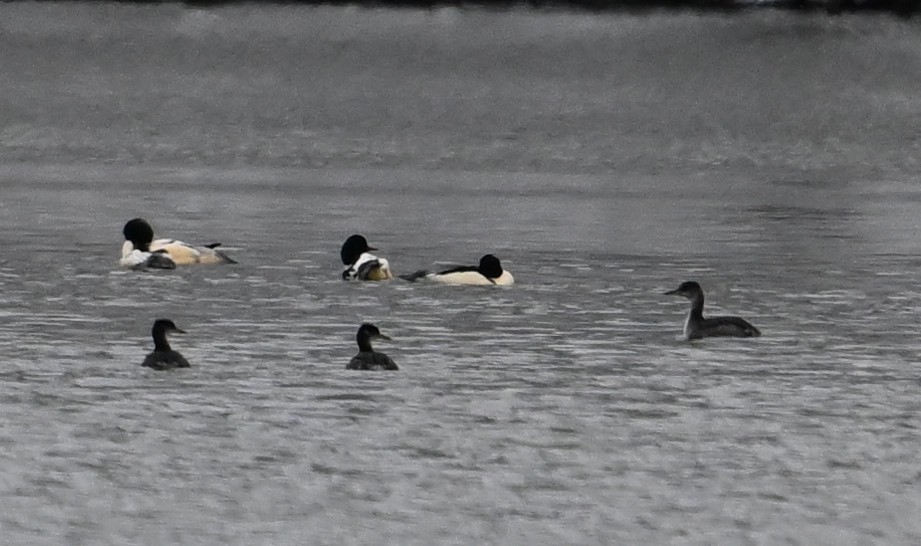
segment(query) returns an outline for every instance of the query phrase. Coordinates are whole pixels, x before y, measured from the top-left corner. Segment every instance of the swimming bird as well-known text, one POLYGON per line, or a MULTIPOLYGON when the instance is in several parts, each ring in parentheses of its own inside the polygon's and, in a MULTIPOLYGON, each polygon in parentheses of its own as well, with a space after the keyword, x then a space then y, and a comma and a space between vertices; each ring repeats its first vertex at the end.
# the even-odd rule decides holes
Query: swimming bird
POLYGON ((401 278, 411 281, 415 281, 421 279, 449 285, 486 285, 509 286, 514 284, 514 277, 510 272, 502 268, 500 260, 492 254, 487 254, 481 258, 478 266, 465 266, 457 267, 436 273, 430 273, 424 269, 409 275, 402 275, 401 278))
POLYGON ((237 263, 224 253, 216 249, 221 243, 216 243, 203 246, 194 246, 174 239, 154 239, 154 230, 148 222, 141 218, 135 218, 126 223, 123 229, 124 241, 120 266, 134 268, 149 268, 172 269, 179 265, 237 263))
POLYGON ((374 351, 371 344, 371 339, 377 339, 390 340, 390 338, 382 334, 378 328, 374 325, 369 323, 365 323, 360 326, 356 337, 359 348, 359 353, 352 358, 347 366, 347 369, 360 370, 398 370, 399 368, 393 360, 386 354, 374 351))
POLYGON ((123 255, 119 262, 122 267, 127 267, 138 270, 143 269, 176 269, 176 264, 163 249, 154 252, 142 251, 138 249, 134 249, 123 255))
POLYGON ((346 267, 342 274, 343 280, 368 280, 372 281, 391 280, 393 276, 387 260, 369 253, 378 249, 370 247, 365 237, 361 235, 356 234, 349 237, 342 246, 340 253, 341 261, 346 267))
POLYGON ((704 293, 700 285, 692 280, 682 283, 677 289, 666 292, 665 295, 681 295, 691 300, 691 307, 684 326, 684 334, 687 339, 700 339, 706 337, 724 336, 737 337, 757 337, 762 334, 757 328, 742 318, 725 316, 705 318, 702 313, 704 304, 704 293))
POLYGON ((173 321, 168 319, 159 319, 154 322, 152 329, 152 335, 155 347, 153 352, 147 355, 142 365, 144 367, 149 367, 156 370, 164 370, 178 368, 186 368, 191 367, 189 363, 178 351, 172 350, 167 339, 166 333, 175 333, 184 334, 185 332, 177 327, 173 321))

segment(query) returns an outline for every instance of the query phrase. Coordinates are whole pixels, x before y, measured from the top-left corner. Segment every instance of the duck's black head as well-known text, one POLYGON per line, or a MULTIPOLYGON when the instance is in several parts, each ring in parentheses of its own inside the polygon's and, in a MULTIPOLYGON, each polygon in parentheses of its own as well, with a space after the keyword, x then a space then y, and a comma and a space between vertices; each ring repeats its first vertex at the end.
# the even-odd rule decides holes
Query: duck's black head
POLYGON ((485 276, 491 279, 499 278, 503 273, 503 269, 498 258, 491 254, 487 254, 482 257, 479 263, 478 271, 485 276))
POLYGON ((665 295, 680 295, 689 299, 693 298, 702 293, 702 288, 696 281, 685 281, 677 289, 666 292, 665 295))
POLYGON ((154 323, 152 330, 155 337, 156 337, 158 333, 176 333, 185 334, 185 331, 177 327, 173 321, 169 319, 157 319, 154 323))
POLYGON ((377 250, 376 248, 370 247, 365 237, 361 235, 356 234, 349 237, 342 246, 340 254, 341 260, 344 265, 352 265, 358 260, 362 253, 377 250))
POLYGON ((137 249, 145 252, 149 250, 149 244, 153 241, 154 233, 153 229, 147 221, 141 218, 135 218, 126 223, 123 229, 123 234, 126 240, 130 241, 134 246, 137 249))

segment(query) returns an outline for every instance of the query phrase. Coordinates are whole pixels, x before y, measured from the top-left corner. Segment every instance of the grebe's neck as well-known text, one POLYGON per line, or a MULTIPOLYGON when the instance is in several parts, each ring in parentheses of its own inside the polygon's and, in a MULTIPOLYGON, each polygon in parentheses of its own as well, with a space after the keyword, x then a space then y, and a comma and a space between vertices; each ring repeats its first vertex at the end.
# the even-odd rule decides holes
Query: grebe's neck
POLYGON ((370 336, 362 332, 357 335, 357 341, 359 348, 359 352, 373 352, 370 336))
POLYGON ((166 332, 164 329, 155 328, 152 333, 156 352, 157 351, 170 351, 171 347, 167 339, 166 332))
POLYGON ((702 319, 703 315, 702 313, 704 305, 704 295, 702 291, 698 291, 691 300, 691 307, 689 317, 693 319, 702 319))

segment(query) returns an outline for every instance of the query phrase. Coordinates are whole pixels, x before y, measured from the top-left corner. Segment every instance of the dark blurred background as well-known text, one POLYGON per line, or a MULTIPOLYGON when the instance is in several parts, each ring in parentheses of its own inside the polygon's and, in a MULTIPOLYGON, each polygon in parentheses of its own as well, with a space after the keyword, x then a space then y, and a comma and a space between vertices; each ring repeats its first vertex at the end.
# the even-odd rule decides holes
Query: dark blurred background
MULTIPOLYGON (((891 11, 904 16, 910 15, 921 8, 921 0, 286 0, 273 3, 327 5, 353 5, 370 7, 393 6, 418 7, 463 6, 493 8, 505 8, 521 6, 544 9, 570 9, 598 11, 660 9, 664 8, 681 9, 719 10, 727 11, 768 7, 811 11, 822 10, 834 14, 850 11, 891 11)), ((182 0, 182 3, 193 5, 211 5, 253 3, 249 0, 182 0)), ((130 3, 161 3, 160 0, 126 0, 130 3)))

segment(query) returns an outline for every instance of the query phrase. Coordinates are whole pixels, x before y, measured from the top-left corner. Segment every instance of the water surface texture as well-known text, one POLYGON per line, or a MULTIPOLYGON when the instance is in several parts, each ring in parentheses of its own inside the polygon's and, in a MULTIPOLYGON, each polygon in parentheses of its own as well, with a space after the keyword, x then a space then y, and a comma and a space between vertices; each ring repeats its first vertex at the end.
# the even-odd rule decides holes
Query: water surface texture
POLYGON ((0 5, 0 497, 0 533, 9 544, 918 544, 921 540, 919 317, 921 118, 921 34, 917 24, 879 15, 834 18, 767 11, 730 16, 669 13, 595 15, 530 12, 380 10, 248 6, 209 10, 100 4, 17 3, 0 5), (476 261, 487 251, 498 255, 519 281, 512 289, 342 283, 337 253, 342 240, 363 232, 399 272, 476 261), (148 273, 117 270, 122 224, 135 216, 147 217, 162 235, 201 243, 221 241, 239 265, 148 273), (740 314, 764 331, 761 339, 680 340, 687 302, 661 294, 692 278, 705 286, 710 313, 740 314), (394 340, 377 344, 403 368, 395 374, 346 372, 357 326, 371 320, 394 340), (169 317, 189 333, 172 339, 194 368, 167 373, 141 368, 154 318, 169 317))

